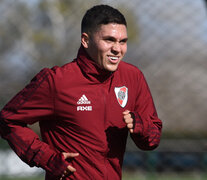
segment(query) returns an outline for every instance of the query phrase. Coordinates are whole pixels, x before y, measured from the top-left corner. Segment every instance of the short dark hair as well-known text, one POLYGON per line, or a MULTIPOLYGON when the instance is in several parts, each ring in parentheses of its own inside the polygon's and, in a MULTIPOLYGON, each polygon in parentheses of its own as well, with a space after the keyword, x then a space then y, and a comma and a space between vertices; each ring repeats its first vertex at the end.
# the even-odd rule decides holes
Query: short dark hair
POLYGON ((91 33, 97 30, 100 26, 101 25, 105 25, 111 23, 122 24, 126 26, 127 26, 127 24, 124 15, 118 10, 110 6, 106 5, 98 5, 89 9, 85 14, 82 20, 81 27, 81 33, 85 32, 86 33, 91 33))

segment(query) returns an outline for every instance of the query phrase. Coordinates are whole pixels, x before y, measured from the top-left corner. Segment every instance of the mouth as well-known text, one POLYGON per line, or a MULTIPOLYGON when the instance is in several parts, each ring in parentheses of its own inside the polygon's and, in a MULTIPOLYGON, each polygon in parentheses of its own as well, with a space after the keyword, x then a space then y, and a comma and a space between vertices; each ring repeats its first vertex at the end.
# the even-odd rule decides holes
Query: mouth
POLYGON ((117 56, 108 56, 109 61, 113 64, 115 64, 119 62, 119 57, 117 56))

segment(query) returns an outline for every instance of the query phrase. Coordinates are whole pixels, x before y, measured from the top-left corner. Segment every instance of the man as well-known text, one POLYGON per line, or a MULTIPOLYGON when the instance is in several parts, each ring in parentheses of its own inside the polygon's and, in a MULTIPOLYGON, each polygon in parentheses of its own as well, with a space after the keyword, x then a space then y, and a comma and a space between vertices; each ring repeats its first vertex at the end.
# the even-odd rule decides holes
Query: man
POLYGON ((94 180, 105 179, 116 180, 121 179, 121 170, 128 132, 135 143, 141 150, 151 150, 157 147, 160 140, 162 124, 157 115, 149 89, 143 75, 139 69, 134 66, 121 61, 127 50, 127 25, 124 17, 118 10, 106 5, 98 5, 88 10, 82 20, 82 26, 81 45, 76 59, 62 67, 55 67, 51 69, 44 69, 33 78, 33 80, 5 106, 1 112, 0 129, 1 136, 8 141, 10 145, 20 158, 25 162, 31 166, 41 167, 46 170, 46 180, 66 179, 87 180, 96 179, 94 180), (27 125, 39 122, 42 138, 41 142, 38 137, 27 125))

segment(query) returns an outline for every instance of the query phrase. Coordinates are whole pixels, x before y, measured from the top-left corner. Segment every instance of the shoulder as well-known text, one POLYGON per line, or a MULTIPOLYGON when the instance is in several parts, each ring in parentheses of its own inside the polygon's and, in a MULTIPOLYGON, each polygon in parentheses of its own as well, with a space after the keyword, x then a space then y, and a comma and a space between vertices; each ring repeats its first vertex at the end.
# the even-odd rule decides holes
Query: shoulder
POLYGON ((40 84, 52 84, 56 83, 65 79, 70 79, 67 77, 72 77, 73 72, 77 72, 78 69, 75 61, 73 61, 61 66, 55 66, 51 68, 43 68, 40 72, 35 75, 31 81, 31 83, 40 84))
POLYGON ((125 75, 130 76, 130 75, 134 77, 143 76, 143 74, 140 69, 136 66, 126 62, 122 61, 121 61, 119 65, 119 67, 118 71, 123 75, 125 75))
POLYGON ((63 77, 68 74, 69 75, 73 72, 77 72, 77 65, 76 61, 71 61, 73 62, 70 62, 62 66, 55 66, 51 68, 43 68, 35 77, 35 78, 39 78, 44 76, 46 77, 55 78, 59 78, 63 77))
POLYGON ((77 70, 77 64, 75 60, 73 61, 68 63, 62 66, 55 66, 48 70, 54 75, 57 76, 61 76, 66 74, 69 73, 73 72, 77 70))

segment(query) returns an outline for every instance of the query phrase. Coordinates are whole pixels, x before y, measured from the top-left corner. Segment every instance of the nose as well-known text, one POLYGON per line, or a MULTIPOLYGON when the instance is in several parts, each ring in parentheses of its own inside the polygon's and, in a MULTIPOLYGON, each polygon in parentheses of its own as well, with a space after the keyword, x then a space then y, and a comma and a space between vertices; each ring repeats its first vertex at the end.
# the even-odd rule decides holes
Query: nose
POLYGON ((112 52, 116 54, 118 54, 121 50, 120 44, 117 42, 118 43, 114 43, 112 47, 112 52))

